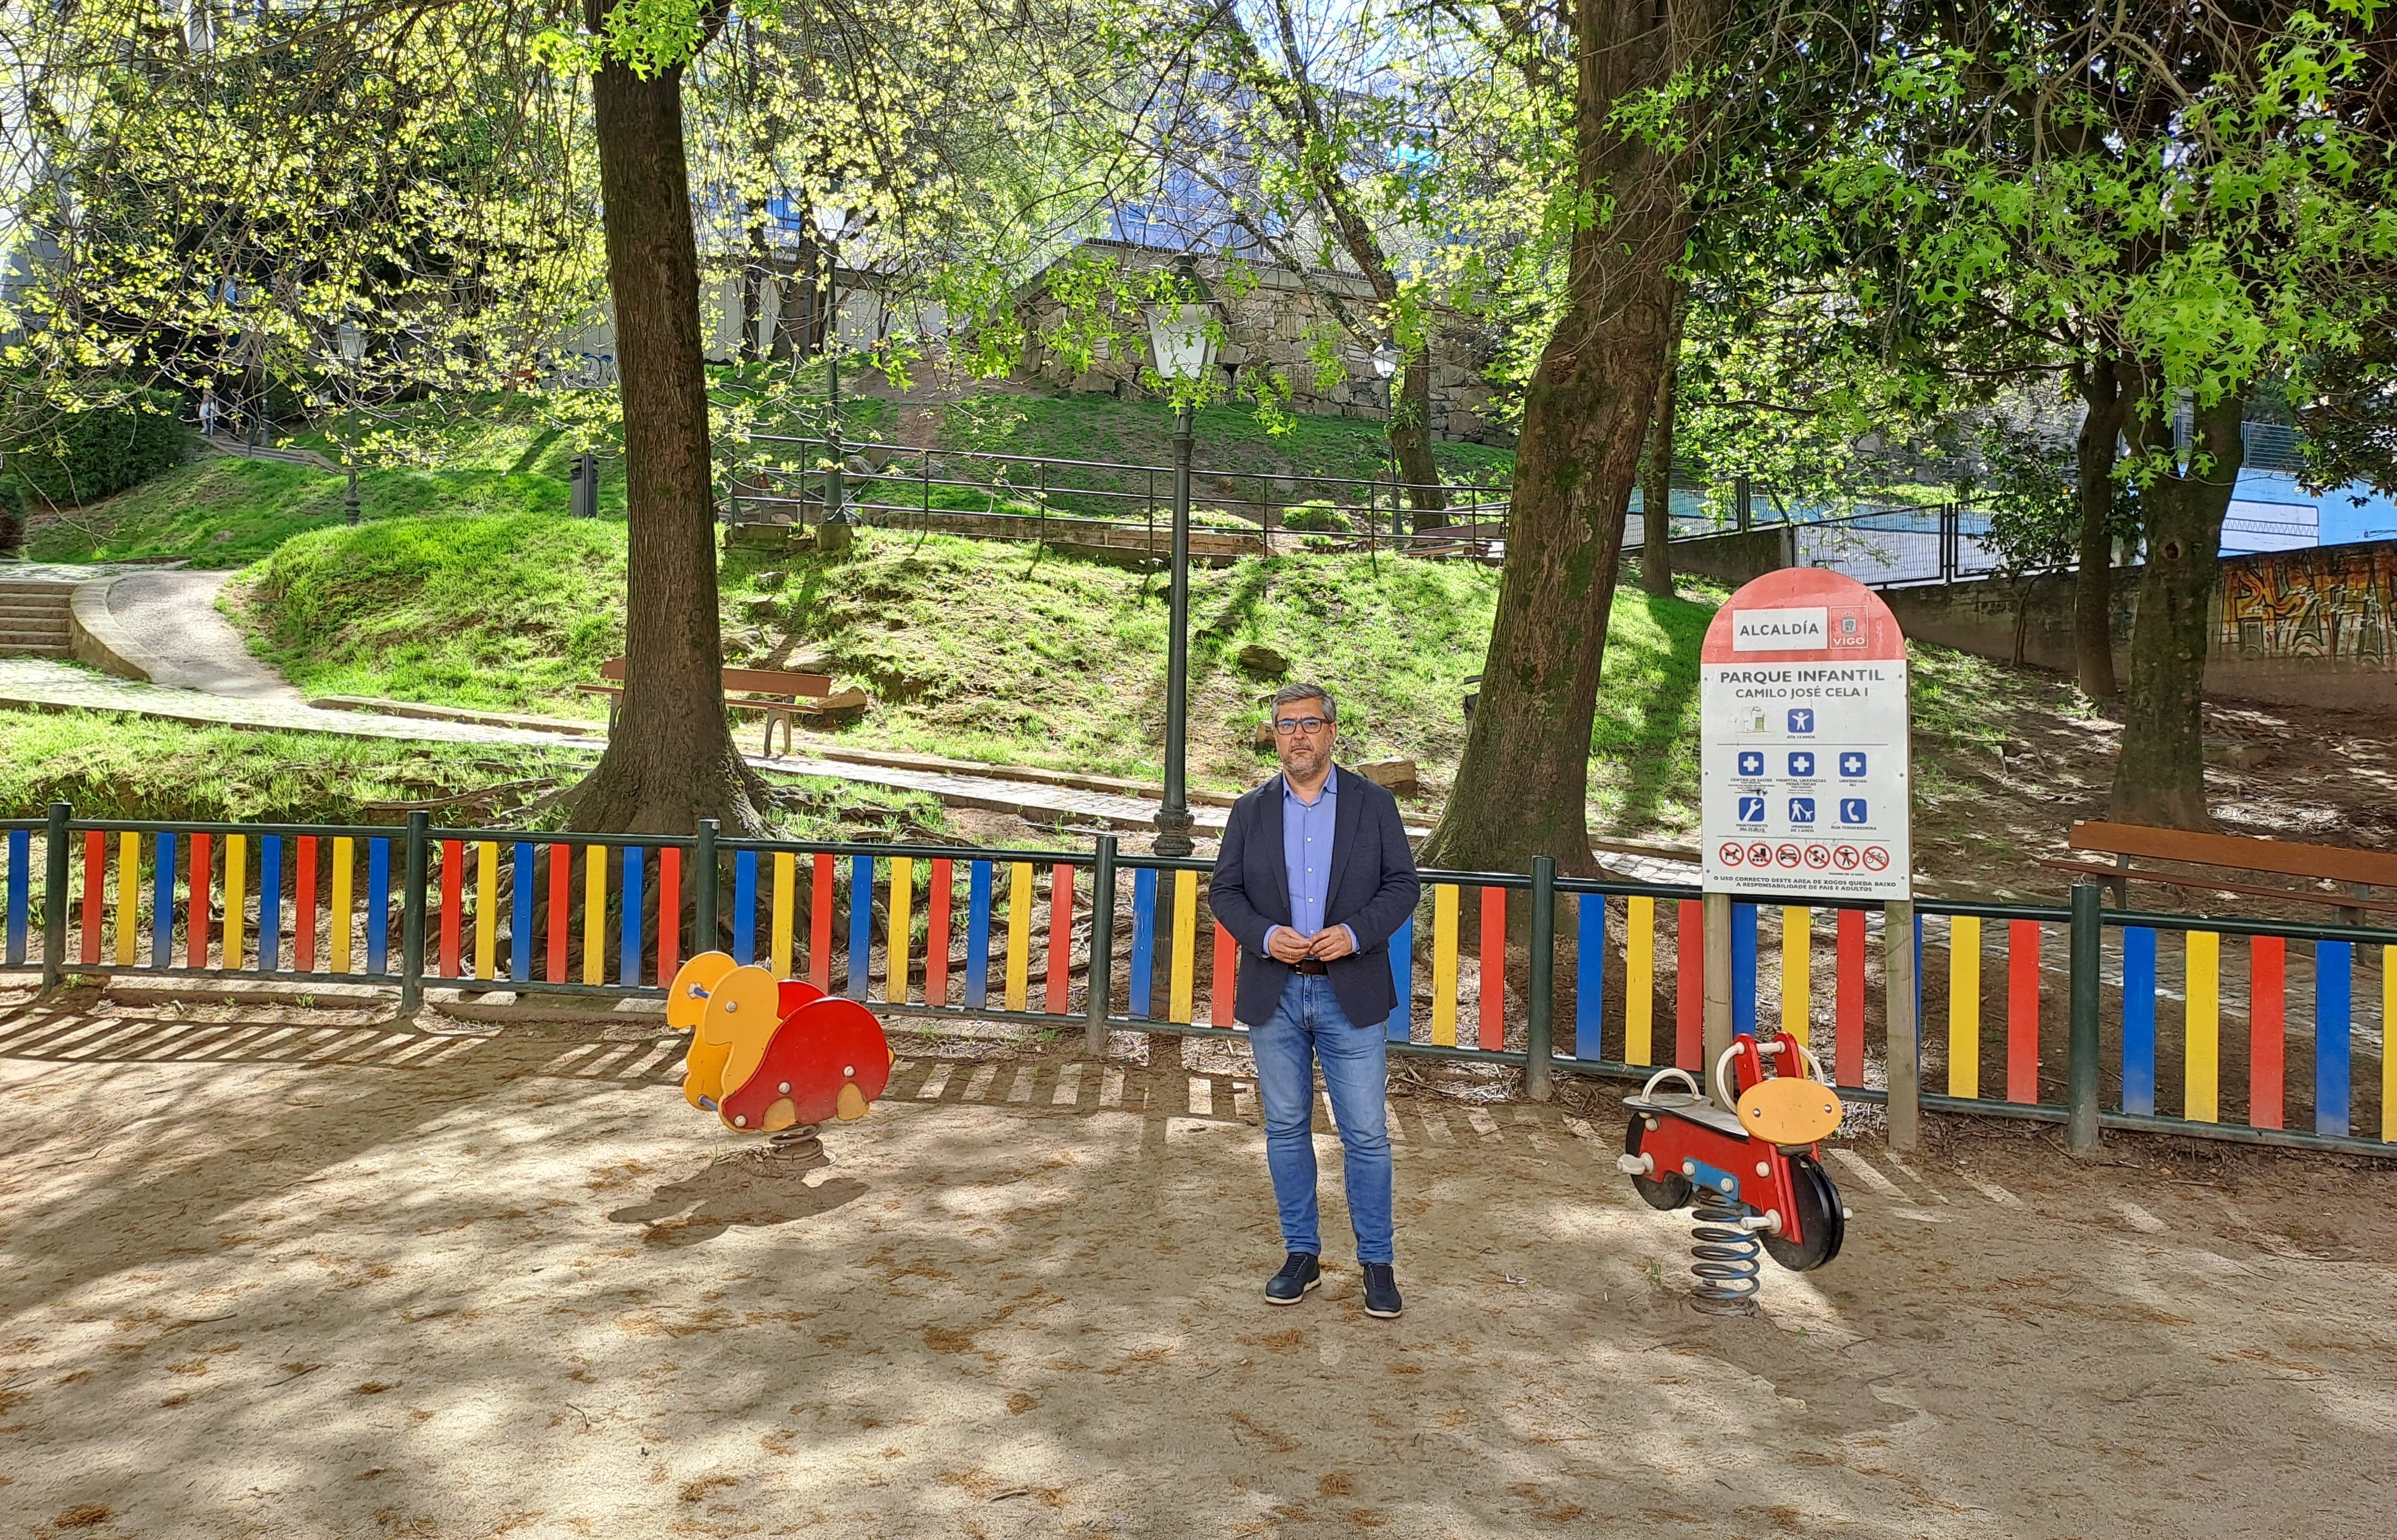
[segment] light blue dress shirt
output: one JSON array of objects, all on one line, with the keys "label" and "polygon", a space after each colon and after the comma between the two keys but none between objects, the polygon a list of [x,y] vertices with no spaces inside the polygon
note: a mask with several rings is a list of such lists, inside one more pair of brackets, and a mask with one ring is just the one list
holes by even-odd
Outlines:
[{"label": "light blue dress shirt", "polygon": [[[1311,936],[1323,928],[1336,823],[1337,770],[1330,771],[1316,798],[1310,802],[1299,797],[1285,774],[1283,781],[1283,850],[1292,929],[1302,936]],[[1353,947],[1356,944],[1353,930],[1343,924]]]}]

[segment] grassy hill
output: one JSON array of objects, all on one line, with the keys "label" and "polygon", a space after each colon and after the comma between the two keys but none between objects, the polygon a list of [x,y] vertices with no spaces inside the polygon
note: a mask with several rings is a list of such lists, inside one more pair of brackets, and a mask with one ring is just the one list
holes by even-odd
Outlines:
[{"label": "grassy hill", "polygon": [[[296,535],[343,521],[345,477],[302,465],[210,455],[98,504],[35,516],[28,550],[38,560],[71,561],[179,556],[207,568],[246,567]],[[365,522],[437,516],[565,515],[572,466],[568,439],[520,397],[490,396],[385,413],[377,425],[408,444],[408,465],[360,472],[360,516]],[[844,400],[844,430],[857,440],[906,438],[950,449],[1160,465],[1171,463],[1172,415],[1162,403],[1003,392],[920,407],[871,396]],[[1197,461],[1201,467],[1292,476],[1363,477],[1386,473],[1386,441],[1378,423],[1344,418],[1300,417],[1280,435],[1270,434],[1248,408],[1215,407],[1198,413]],[[1453,477],[1492,484],[1511,476],[1510,452],[1463,444],[1439,446],[1439,459]],[[603,462],[599,503],[603,521],[623,516],[621,461]],[[341,460],[342,423],[289,436],[288,446]],[[765,425],[789,432],[817,432],[822,418],[812,397],[800,395],[791,414]],[[719,394],[737,397],[744,388],[737,372],[719,370]],[[1211,480],[1201,475],[1199,496],[1214,495]]]},{"label": "grassy hill", "polygon": [[[844,742],[1003,762],[1158,777],[1167,610],[1162,579],[1014,545],[868,530],[850,558],[730,556],[721,580],[730,660],[775,664],[813,657],[873,692],[876,708],[839,731]],[[621,647],[622,526],[518,515],[481,518],[405,519],[317,531],[288,542],[250,576],[249,614],[267,653],[304,690],[592,716],[602,703],[572,690]],[[1415,757],[1432,787],[1443,791],[1464,742],[1463,698],[1482,660],[1498,578],[1481,566],[1350,555],[1303,555],[1247,560],[1193,575],[1192,775],[1198,784],[1228,790],[1252,783],[1268,760],[1249,741],[1275,682],[1239,667],[1240,648],[1262,642],[1340,693],[1348,754]],[[1692,792],[1670,748],[1694,730],[1694,657],[1710,606],[1628,592],[1619,596],[1594,748],[1601,763],[1600,810],[1610,821],[1680,823]]]}]

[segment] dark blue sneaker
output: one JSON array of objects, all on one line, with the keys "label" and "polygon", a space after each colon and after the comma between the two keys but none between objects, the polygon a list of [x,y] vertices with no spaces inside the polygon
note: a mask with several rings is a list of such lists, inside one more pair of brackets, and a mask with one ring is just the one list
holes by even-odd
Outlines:
[{"label": "dark blue sneaker", "polygon": [[1321,1275],[1318,1257],[1308,1253],[1290,1252],[1281,1269],[1265,1285],[1265,1297],[1268,1304],[1276,1306],[1291,1306],[1300,1302],[1306,1292],[1320,1286]]},{"label": "dark blue sneaker", "polygon": [[1362,1264],[1365,1284],[1365,1310],[1368,1315],[1382,1319],[1397,1319],[1402,1312],[1401,1297],[1395,1281],[1394,1266],[1389,1264]]}]

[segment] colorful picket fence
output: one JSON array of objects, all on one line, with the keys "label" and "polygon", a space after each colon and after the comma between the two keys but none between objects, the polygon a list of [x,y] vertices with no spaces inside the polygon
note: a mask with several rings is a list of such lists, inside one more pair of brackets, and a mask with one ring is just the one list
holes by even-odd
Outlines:
[{"label": "colorful picket fence", "polygon": [[[705,934],[737,957],[898,1014],[1086,1019],[1092,1028],[1232,1033],[1239,950],[1206,908],[1204,863],[1116,855],[1112,839],[1069,853],[730,840],[433,830],[421,816],[405,829],[52,821],[0,824],[0,911],[7,967],[36,961],[59,967],[397,984],[408,1000],[427,984],[653,996]],[[1922,903],[1912,934],[1922,1089],[1926,1105],[2063,1118],[2069,975],[2085,964],[2103,972],[2109,1122],[2347,1143],[2397,1144],[2397,1072],[2384,1037],[2397,1014],[2397,935],[2342,928],[2105,912],[2097,957],[2078,957],[2065,908]],[[1422,906],[1391,941],[1399,1004],[1385,1032],[1400,1050],[1614,1076],[1671,1065],[1703,1074],[1707,971],[1701,894],[1668,885],[1562,879],[1520,874],[1425,872]],[[1868,907],[1730,903],[1727,987],[1733,1032],[1777,1026],[1812,1044],[1842,1089],[1872,1098],[1885,1089],[1881,913]],[[1123,963],[1088,938],[1124,935]]]}]

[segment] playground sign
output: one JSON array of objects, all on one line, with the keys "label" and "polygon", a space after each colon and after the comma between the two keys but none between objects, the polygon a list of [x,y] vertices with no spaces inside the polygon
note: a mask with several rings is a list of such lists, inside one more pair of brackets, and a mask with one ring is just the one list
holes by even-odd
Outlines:
[{"label": "playground sign", "polygon": [[1911,899],[1908,672],[1903,635],[1885,603],[1856,581],[1826,569],[1788,569],[1767,574],[1739,589],[1713,618],[1701,653],[1703,888],[1739,894],[1905,901]]}]

